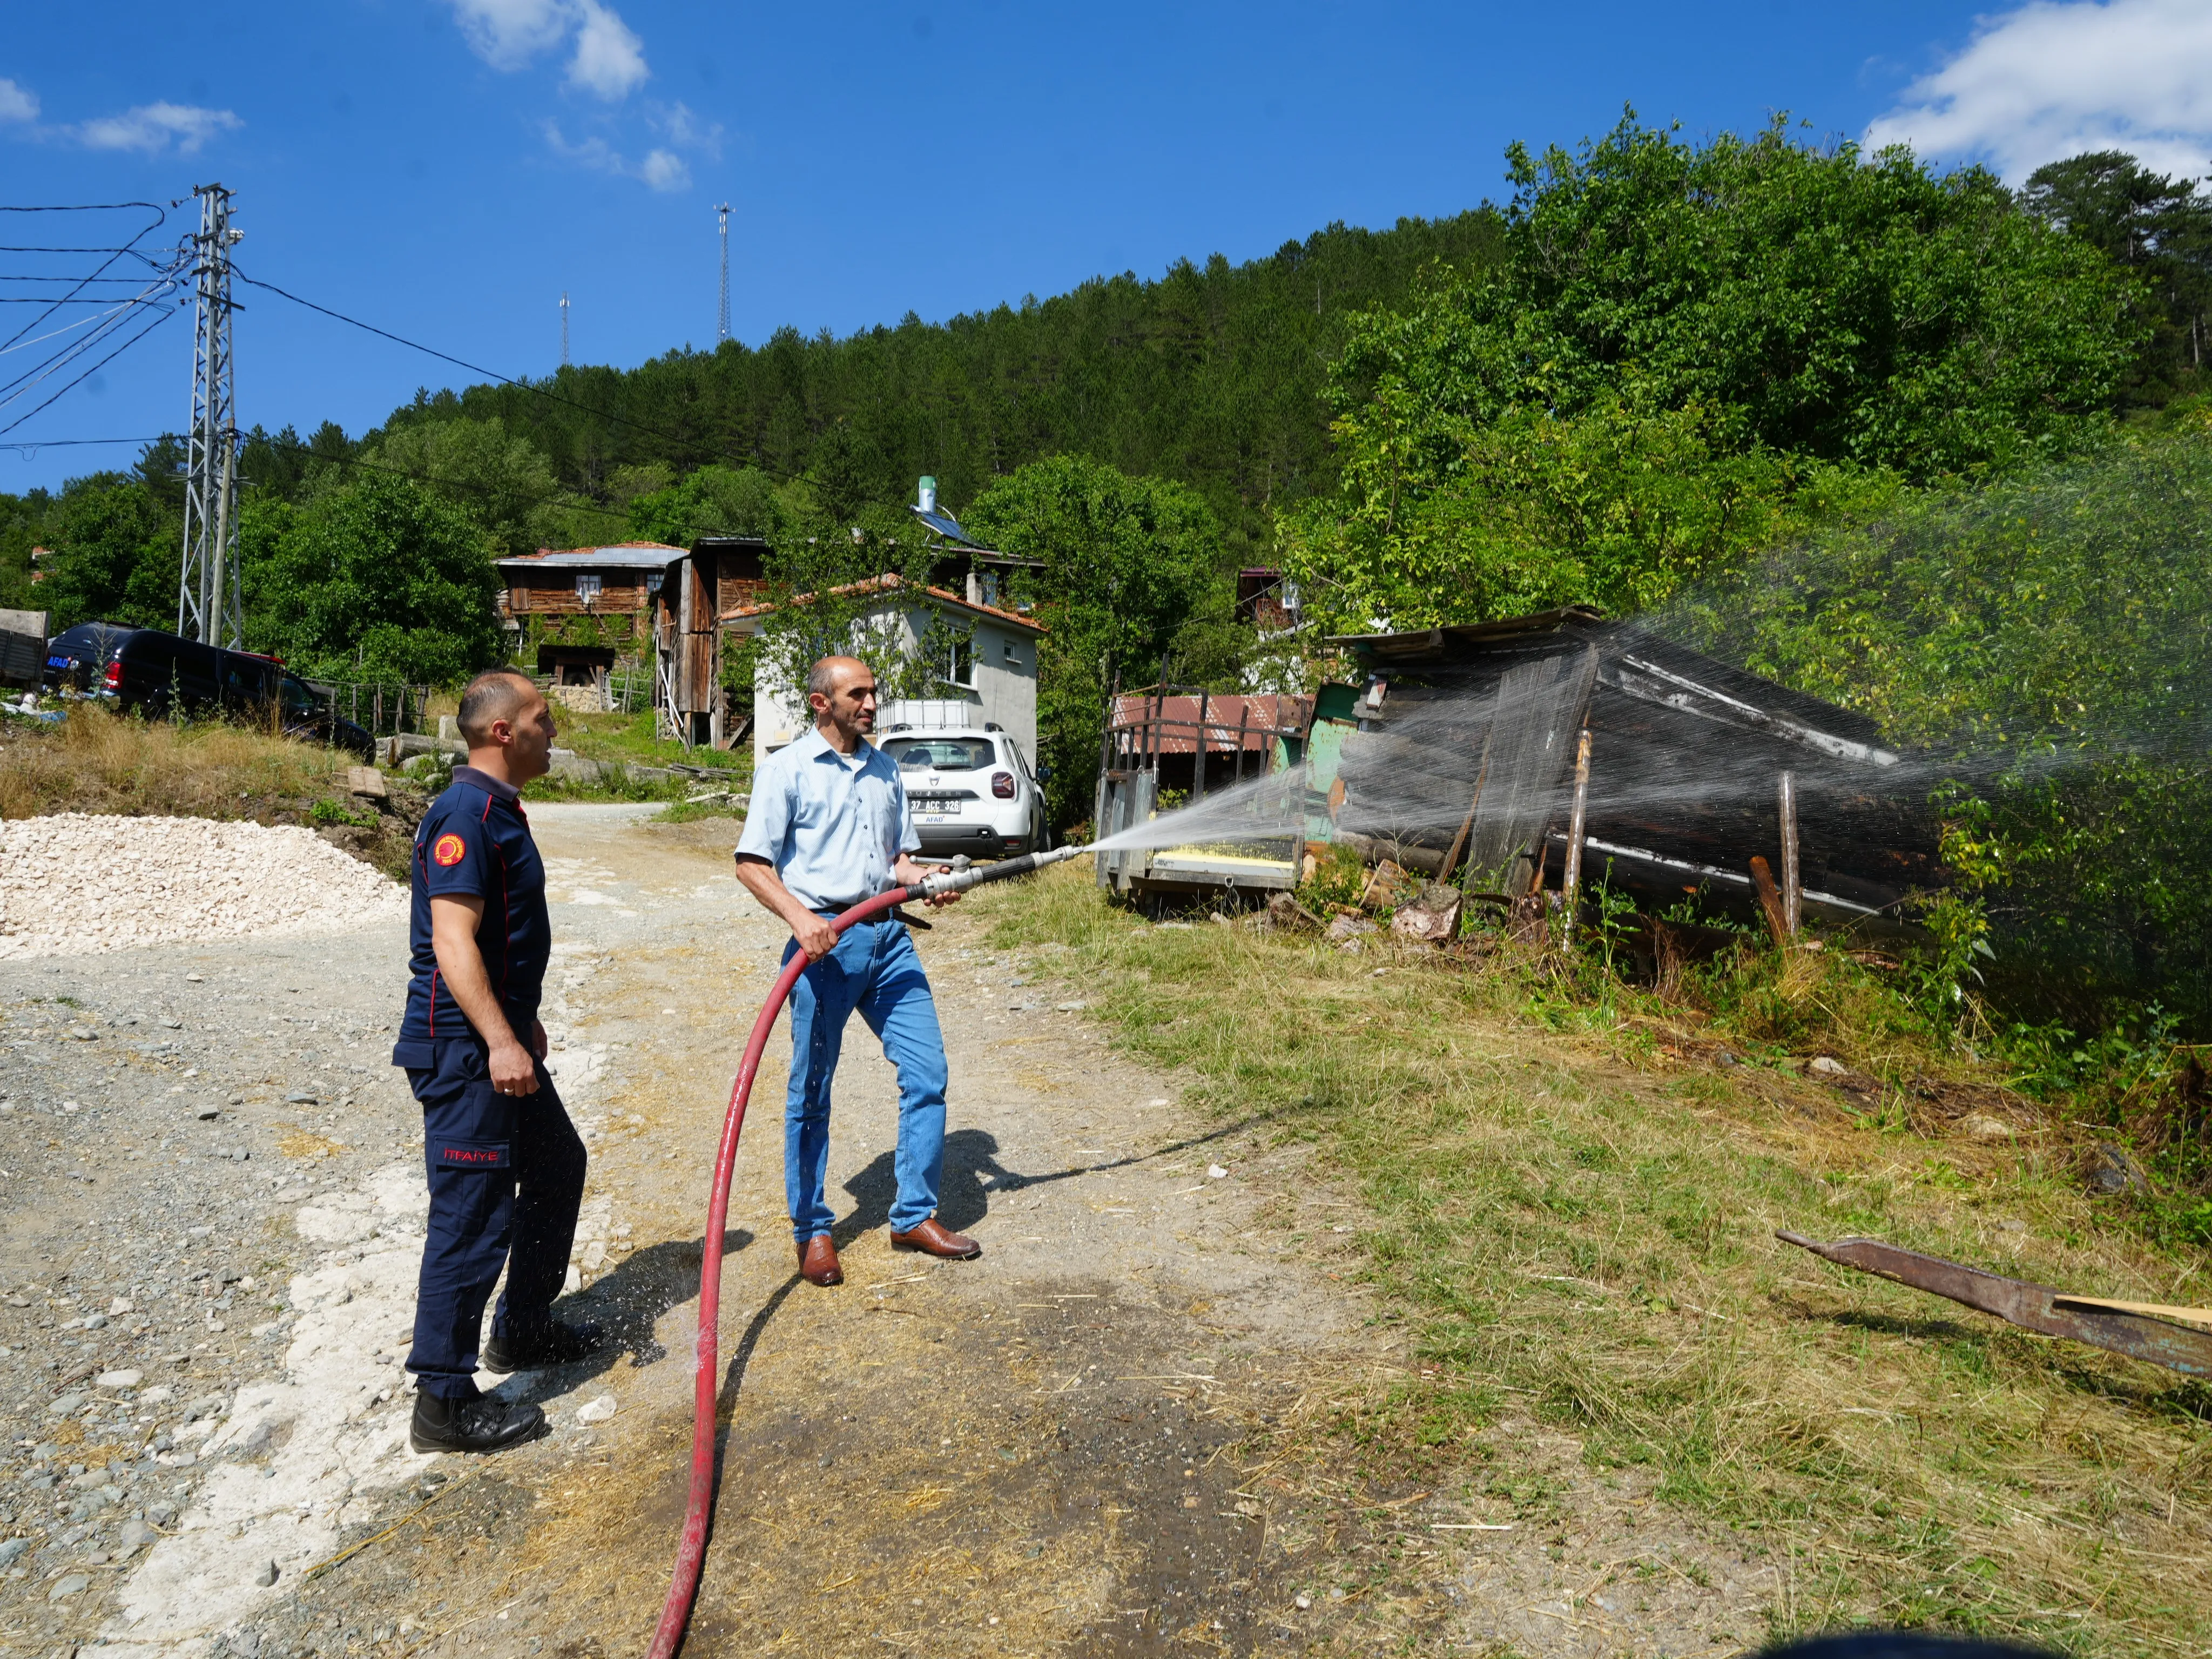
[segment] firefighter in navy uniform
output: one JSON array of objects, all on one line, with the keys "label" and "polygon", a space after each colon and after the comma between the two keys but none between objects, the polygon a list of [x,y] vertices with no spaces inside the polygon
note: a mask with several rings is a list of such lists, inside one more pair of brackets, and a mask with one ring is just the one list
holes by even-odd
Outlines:
[{"label": "firefighter in navy uniform", "polygon": [[[521,786],[547,772],[556,729],[545,698],[526,676],[497,670],[477,677],[462,695],[458,721],[470,753],[417,828],[413,854],[410,985],[394,1056],[423,1109],[430,1206],[409,1370],[418,1378],[410,1439],[416,1450],[488,1452],[535,1437],[545,1429],[542,1409],[480,1394],[473,1376],[567,1363],[587,1355],[600,1340],[597,1328],[556,1322],[550,1311],[564,1280],[585,1180],[586,1153],[542,1063],[547,1039],[537,1015],[551,945],[543,868],[518,797]],[[508,1276],[488,1341],[479,1349],[482,1315],[503,1266]]]}]

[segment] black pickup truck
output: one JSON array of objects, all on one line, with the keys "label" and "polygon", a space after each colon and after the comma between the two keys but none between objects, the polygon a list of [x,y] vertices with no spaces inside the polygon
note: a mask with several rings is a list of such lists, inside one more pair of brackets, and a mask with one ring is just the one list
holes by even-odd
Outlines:
[{"label": "black pickup truck", "polygon": [[153,629],[96,621],[66,629],[49,643],[42,679],[45,690],[112,697],[121,709],[161,719],[173,714],[258,717],[273,708],[283,735],[350,751],[367,763],[374,758],[374,740],[366,730],[335,714],[325,698],[271,656],[228,650]]}]

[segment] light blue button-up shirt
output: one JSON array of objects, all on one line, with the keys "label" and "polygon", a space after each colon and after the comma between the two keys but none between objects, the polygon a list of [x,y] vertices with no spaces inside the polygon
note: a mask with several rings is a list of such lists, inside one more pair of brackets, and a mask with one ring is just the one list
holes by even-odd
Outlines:
[{"label": "light blue button-up shirt", "polygon": [[889,889],[898,855],[920,849],[897,765],[864,738],[850,757],[839,753],[816,728],[769,757],[755,777],[746,819],[736,853],[771,863],[788,890],[815,910],[841,910]]}]

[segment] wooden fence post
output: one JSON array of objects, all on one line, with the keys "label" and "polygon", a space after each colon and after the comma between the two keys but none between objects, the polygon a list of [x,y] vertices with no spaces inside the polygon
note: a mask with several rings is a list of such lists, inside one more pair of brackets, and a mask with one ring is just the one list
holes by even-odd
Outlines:
[{"label": "wooden fence post", "polygon": [[1571,946],[1577,920],[1586,814],[1592,732],[1585,726],[1578,734],[1572,801],[1563,879],[1564,920],[1562,932],[1562,949]]},{"label": "wooden fence post", "polygon": [[1781,832],[1781,901],[1786,933],[1794,938],[1802,926],[1802,890],[1799,834],[1793,772],[1786,769],[1780,774],[1778,786],[1778,813]]}]

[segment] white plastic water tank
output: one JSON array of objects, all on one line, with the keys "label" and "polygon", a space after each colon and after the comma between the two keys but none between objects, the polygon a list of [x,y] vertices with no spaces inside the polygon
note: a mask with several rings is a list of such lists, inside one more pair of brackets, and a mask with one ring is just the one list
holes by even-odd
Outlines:
[{"label": "white plastic water tank", "polygon": [[982,704],[980,697],[973,699],[899,699],[878,706],[877,732],[887,735],[899,728],[916,730],[942,730],[951,728],[980,729],[983,724]]}]

